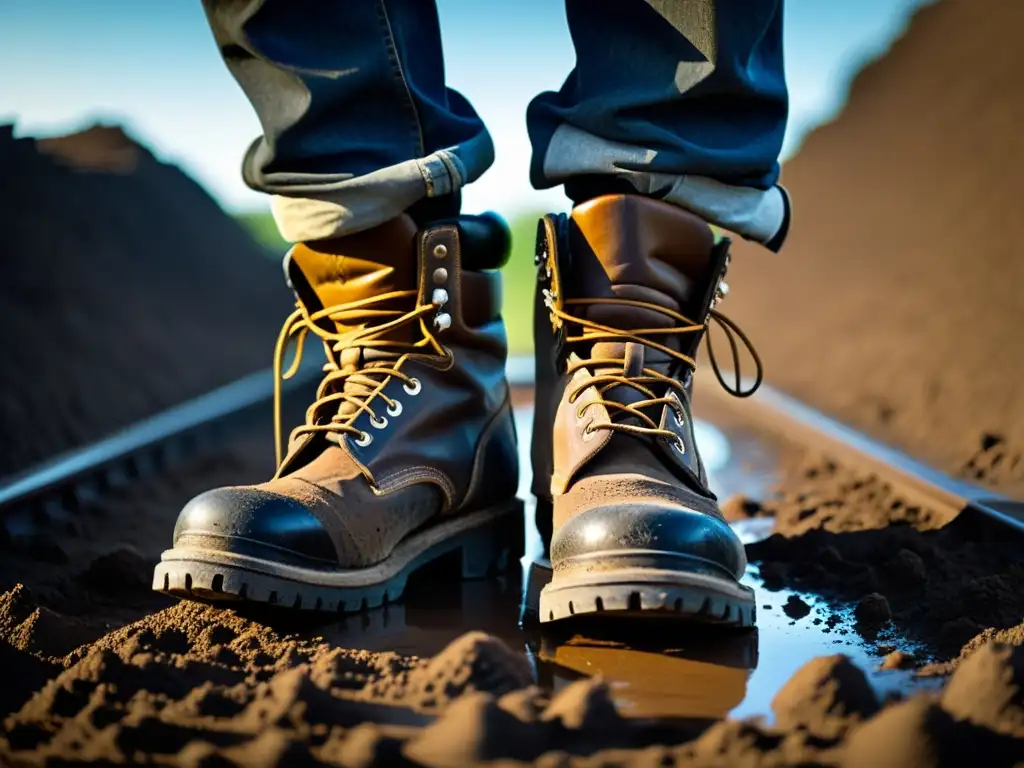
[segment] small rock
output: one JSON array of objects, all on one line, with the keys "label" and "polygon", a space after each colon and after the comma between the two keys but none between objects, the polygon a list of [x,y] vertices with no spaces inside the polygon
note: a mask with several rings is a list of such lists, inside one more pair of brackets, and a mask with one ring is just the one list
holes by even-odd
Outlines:
[{"label": "small rock", "polygon": [[860,599],[856,607],[854,613],[858,625],[871,628],[879,627],[891,620],[892,614],[888,601],[883,595],[876,593],[871,593]]},{"label": "small rock", "polygon": [[810,605],[796,595],[791,595],[783,607],[784,613],[791,618],[798,619],[805,617],[810,613],[811,609]]}]

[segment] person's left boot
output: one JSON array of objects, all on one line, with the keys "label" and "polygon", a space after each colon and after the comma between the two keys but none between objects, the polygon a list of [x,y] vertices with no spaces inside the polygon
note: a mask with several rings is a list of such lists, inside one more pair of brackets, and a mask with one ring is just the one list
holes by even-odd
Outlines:
[{"label": "person's left boot", "polygon": [[697,447],[690,401],[698,346],[712,317],[724,322],[730,335],[739,330],[712,311],[728,264],[728,240],[718,242],[706,222],[679,207],[634,195],[604,195],[576,207],[570,217],[544,217],[538,234],[539,300],[536,308],[537,400],[533,442],[534,488],[542,537],[550,537],[551,582],[540,593],[539,618],[543,623],[582,614],[671,616],[749,627],[756,621],[753,591],[740,583],[746,563],[743,546],[720,513]]}]

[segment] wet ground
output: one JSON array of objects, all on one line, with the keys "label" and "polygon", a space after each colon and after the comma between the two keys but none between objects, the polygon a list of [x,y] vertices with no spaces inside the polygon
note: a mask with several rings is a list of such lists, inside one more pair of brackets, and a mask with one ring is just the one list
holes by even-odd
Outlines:
[{"label": "wet ground", "polygon": [[[525,654],[539,684],[557,691],[579,678],[598,676],[611,684],[613,697],[622,714],[629,717],[716,719],[723,717],[770,716],[770,702],[785,682],[810,659],[842,652],[865,672],[880,698],[889,693],[936,686],[934,680],[915,678],[910,671],[878,670],[881,659],[876,642],[866,642],[851,629],[850,607],[836,606],[808,593],[765,589],[753,565],[744,580],[757,591],[758,629],[742,632],[648,622],[625,634],[622,626],[609,628],[584,620],[547,627],[529,621],[530,594],[524,579],[530,564],[543,553],[529,518],[533,506],[528,502],[527,553],[521,568],[497,580],[456,583],[421,577],[412,581],[403,603],[314,630],[328,642],[346,647],[424,657],[435,655],[466,631],[483,630]],[[782,479],[788,447],[766,435],[743,430],[742,425],[698,420],[697,436],[715,493],[723,500],[738,494],[759,499]],[[771,521],[762,517],[733,524],[745,543],[767,536]],[[532,410],[524,405],[516,411],[519,435],[530,435]],[[519,496],[529,500],[529,472],[523,472]],[[528,441],[521,443],[521,466],[529,467]],[[911,648],[894,637],[884,648]],[[519,626],[525,606],[526,626]]]},{"label": "wet ground", "polygon": [[[0,753],[34,765],[72,761],[188,765],[461,765],[501,758],[571,765],[549,756],[568,753],[594,765],[620,764],[652,749],[663,765],[719,765],[721,752],[782,756],[791,762],[854,765],[878,764],[857,754],[905,738],[907,711],[928,718],[908,729],[933,741],[985,738],[979,749],[1001,749],[1015,761],[1020,751],[1013,708],[987,714],[977,707],[1010,697],[1020,654],[995,645],[973,666],[956,665],[961,645],[991,626],[1001,642],[1020,645],[1024,547],[985,540],[973,529],[918,530],[899,521],[943,527],[931,510],[915,508],[877,478],[866,478],[805,455],[795,442],[757,431],[737,409],[698,397],[699,436],[714,488],[723,500],[747,496],[737,528],[754,563],[745,579],[757,592],[758,630],[741,632],[644,622],[607,627],[583,621],[519,627],[524,595],[522,569],[491,580],[459,583],[443,560],[413,576],[400,604],[343,618],[246,606],[212,608],[151,592],[151,570],[169,539],[176,513],[191,496],[213,486],[260,481],[273,471],[266,422],[255,419],[203,454],[105,493],[67,519],[39,518],[39,536],[0,538],[0,663],[14,674],[0,692]],[[951,661],[935,678],[878,666],[909,637],[944,641],[947,650],[917,654],[911,667],[931,658]],[[877,589],[891,598],[892,620],[867,633],[851,614],[856,600]],[[775,510],[775,528],[790,518],[817,528],[790,537],[770,536],[771,518],[745,516],[748,505],[756,514]],[[889,695],[943,687],[943,700],[924,695],[878,709]],[[529,429],[529,393],[517,396],[525,466]],[[855,592],[840,596],[825,576],[857,575]],[[950,725],[961,710],[986,718],[983,729]],[[911,584],[888,566],[917,562],[922,580]],[[300,418],[306,397],[301,391],[285,400],[287,420]],[[540,547],[530,522],[525,522],[532,561]],[[527,470],[520,491],[527,500]]]}]

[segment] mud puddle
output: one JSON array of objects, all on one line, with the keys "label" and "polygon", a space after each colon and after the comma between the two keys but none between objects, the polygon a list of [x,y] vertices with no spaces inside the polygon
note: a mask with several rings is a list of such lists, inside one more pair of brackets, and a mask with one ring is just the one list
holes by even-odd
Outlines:
[{"label": "mud puddle", "polygon": [[[910,656],[920,652],[916,646],[891,633],[867,643],[854,629],[854,606],[787,589],[766,589],[753,565],[744,580],[757,593],[758,629],[746,633],[670,623],[646,625],[624,636],[621,626],[605,632],[600,623],[581,620],[547,626],[537,624],[530,615],[531,593],[524,576],[541,554],[541,544],[533,529],[529,471],[523,471],[519,494],[527,501],[527,551],[520,570],[486,581],[451,583],[440,566],[435,577],[426,573],[412,581],[403,601],[384,610],[347,618],[305,633],[337,646],[421,657],[434,656],[467,631],[481,630],[498,638],[529,660],[537,683],[556,692],[583,677],[599,678],[610,685],[612,698],[623,716],[648,719],[718,719],[723,717],[770,716],[772,699],[798,669],[815,657],[844,654],[864,672],[879,697],[936,687],[935,681],[915,677],[911,671],[878,669],[886,653],[899,650]],[[795,460],[785,445],[730,424],[723,429],[708,421],[698,421],[696,430],[713,488],[721,500],[740,496],[761,497],[783,478],[786,464]],[[772,519],[753,518],[733,523],[745,544],[768,537]],[[516,411],[519,435],[531,435],[532,410],[523,406]],[[520,448],[521,467],[529,468],[529,443],[524,440]],[[519,625],[525,608],[525,625]]]}]

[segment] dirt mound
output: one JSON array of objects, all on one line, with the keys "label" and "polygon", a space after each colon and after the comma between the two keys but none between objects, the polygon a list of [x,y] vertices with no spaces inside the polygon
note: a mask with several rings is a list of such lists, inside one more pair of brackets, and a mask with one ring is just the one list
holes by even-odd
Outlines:
[{"label": "dirt mound", "polygon": [[[849,608],[854,626],[864,637],[884,643],[894,632],[922,645],[922,654],[946,659],[956,655],[963,644],[986,628],[1005,629],[1024,621],[1024,540],[979,517],[964,514],[939,528],[931,527],[938,517],[927,510],[916,509],[891,488],[883,487],[876,478],[830,464],[831,472],[798,471],[777,499],[761,504],[750,501],[731,505],[735,516],[781,510],[773,536],[747,546],[748,560],[757,566],[766,590],[789,589],[817,594]],[[794,619],[807,614],[802,600],[792,596],[784,611]],[[810,467],[821,467],[825,462],[813,461]]]},{"label": "dirt mound", "polygon": [[0,337],[5,359],[0,369],[0,433],[7,438],[0,459],[1,477],[103,436],[127,424],[269,365],[274,338],[290,302],[279,268],[199,186],[174,166],[163,164],[117,129],[98,127],[72,136],[38,142],[14,138],[11,126],[0,127],[0,229],[4,234],[0,264],[0,302],[5,312]]},{"label": "dirt mound", "polygon": [[936,466],[1017,495],[1024,494],[1024,356],[1019,329],[1024,326],[1024,219],[1019,214],[1017,180],[1024,171],[1024,144],[1018,138],[1024,118],[1024,91],[1018,86],[1024,51],[1017,41],[1024,4],[991,2],[982,11],[972,3],[944,2],[922,9],[889,54],[856,77],[847,106],[835,122],[816,131],[784,169],[784,181],[796,201],[791,236],[782,254],[776,258],[749,244],[738,243],[729,282],[732,290],[722,309],[750,332],[766,364],[768,380],[791,394]]},{"label": "dirt mound", "polygon": [[[773,700],[774,728],[755,721],[726,721],[708,728],[676,728],[673,739],[618,714],[604,682],[581,679],[551,696],[530,685],[531,673],[524,660],[496,639],[474,632],[457,639],[432,660],[341,649],[317,640],[288,635],[232,611],[184,602],[136,622],[66,656],[63,670],[26,700],[26,688],[45,674],[23,665],[20,678],[30,678],[11,698],[25,702],[0,728],[0,757],[34,763],[105,761],[113,763],[152,761],[173,765],[464,765],[497,759],[558,764],[572,756],[577,765],[623,765],[643,757],[653,765],[723,765],[766,758],[770,764],[871,765],[925,765],[937,754],[985,754],[989,765],[1004,765],[1024,748],[1024,649],[995,642],[983,643],[959,665],[941,696],[923,694],[898,704],[880,702],[862,672],[842,655],[813,660],[793,676]],[[24,592],[3,596],[4,607],[26,602]],[[638,753],[635,747],[677,741],[679,746],[651,746]]]}]

